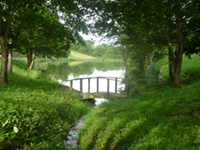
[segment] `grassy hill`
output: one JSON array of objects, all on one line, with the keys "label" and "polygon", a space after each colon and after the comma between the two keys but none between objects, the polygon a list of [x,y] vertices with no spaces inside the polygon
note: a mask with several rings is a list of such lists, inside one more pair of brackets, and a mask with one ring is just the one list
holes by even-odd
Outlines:
[{"label": "grassy hill", "polygon": [[79,60],[82,59],[84,60],[84,59],[88,60],[95,59],[95,57],[94,57],[80,53],[75,51],[71,50],[71,52],[68,58],[71,59],[76,59],[74,60],[79,59]]},{"label": "grassy hill", "polygon": [[[139,94],[129,98],[114,99],[100,105],[90,113],[86,115],[84,123],[85,127],[80,133],[80,146],[82,150],[86,150],[90,149],[95,150],[181,150],[196,150],[200,148],[200,87],[200,56],[193,55],[191,60],[184,57],[182,71],[188,73],[181,79],[190,81],[189,85],[184,85],[180,88],[175,88],[166,84],[140,86]],[[157,62],[157,66],[161,71],[160,73],[167,76],[167,65],[168,67],[167,56]]]},{"label": "grassy hill", "polygon": [[95,57],[84,54],[71,50],[71,52],[68,58],[70,61],[70,59],[77,60],[87,60],[92,61],[90,60],[101,61],[118,61],[118,62],[123,60],[117,59],[112,59],[99,57]]}]

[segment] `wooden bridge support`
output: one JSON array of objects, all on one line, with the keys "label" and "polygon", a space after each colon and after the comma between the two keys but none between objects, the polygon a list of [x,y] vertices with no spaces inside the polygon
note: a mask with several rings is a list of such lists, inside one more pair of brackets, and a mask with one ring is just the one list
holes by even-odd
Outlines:
[{"label": "wooden bridge support", "polygon": [[115,94],[117,94],[117,78],[115,78]]},{"label": "wooden bridge support", "polygon": [[90,78],[88,78],[88,95],[90,95]]},{"label": "wooden bridge support", "polygon": [[80,92],[82,92],[82,79],[80,79]]},{"label": "wooden bridge support", "polygon": [[74,92],[73,91],[73,80],[70,80],[70,93]]},{"label": "wooden bridge support", "polygon": [[107,79],[107,98],[109,98],[109,79]]},{"label": "wooden bridge support", "polygon": [[99,92],[99,78],[97,76],[97,92]]}]

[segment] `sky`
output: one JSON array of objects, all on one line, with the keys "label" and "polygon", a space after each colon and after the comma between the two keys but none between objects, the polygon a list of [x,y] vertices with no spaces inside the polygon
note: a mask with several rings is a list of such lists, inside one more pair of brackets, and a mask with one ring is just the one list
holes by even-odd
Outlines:
[{"label": "sky", "polygon": [[83,38],[85,40],[91,40],[95,42],[94,45],[95,47],[104,43],[109,44],[111,44],[115,41],[113,40],[109,40],[109,39],[102,36],[98,36],[97,34],[95,35],[89,34],[87,35],[80,32],[80,34]]},{"label": "sky", "polygon": [[[78,33],[82,36],[84,40],[89,40],[94,41],[94,45],[95,47],[104,43],[108,44],[110,45],[114,43],[117,39],[109,39],[105,37],[101,36],[98,36],[98,34],[92,35],[94,34],[89,33],[88,35],[84,34],[81,32]],[[94,23],[94,20],[92,19],[88,19],[87,16],[82,17],[85,18],[87,18],[88,22],[87,20],[87,23]],[[64,20],[60,19],[60,22],[62,23],[66,22]],[[62,16],[62,13],[60,12],[57,14],[60,16]]]}]

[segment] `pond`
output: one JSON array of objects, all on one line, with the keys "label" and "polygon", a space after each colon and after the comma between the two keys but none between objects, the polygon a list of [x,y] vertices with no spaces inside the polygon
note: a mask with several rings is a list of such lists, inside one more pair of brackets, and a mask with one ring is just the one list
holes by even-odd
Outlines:
[{"label": "pond", "polygon": [[[114,77],[119,78],[119,80],[124,78],[125,69],[124,64],[125,63],[119,62],[71,62],[73,63],[68,63],[50,64],[47,68],[44,73],[47,78],[55,79],[56,80],[61,84],[65,85],[66,86],[70,86],[70,82],[66,80],[69,80],[77,78],[100,77]],[[99,92],[106,92],[107,90],[107,79],[99,79]],[[97,83],[96,79],[91,79],[90,82],[90,92],[92,93],[97,91]],[[82,91],[84,92],[88,92],[88,81],[89,80],[85,79],[83,80],[83,84]],[[73,89],[80,91],[80,82],[78,79],[77,81],[73,81]],[[109,89],[110,92],[115,92],[115,82],[114,80],[110,80]],[[118,93],[123,90],[124,90],[125,85],[118,81],[117,85],[118,89]]]}]

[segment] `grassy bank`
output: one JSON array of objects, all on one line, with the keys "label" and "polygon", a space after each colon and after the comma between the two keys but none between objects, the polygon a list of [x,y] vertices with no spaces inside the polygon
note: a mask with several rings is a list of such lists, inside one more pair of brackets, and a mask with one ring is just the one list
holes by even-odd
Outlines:
[{"label": "grassy bank", "polygon": [[73,60],[82,60],[93,61],[91,60],[96,61],[118,61],[119,62],[123,60],[117,59],[112,59],[99,57],[95,57],[80,53],[76,51],[71,50],[71,52],[68,58],[70,61],[70,59]]},{"label": "grassy bank", "polygon": [[[185,56],[183,56],[182,68],[181,73],[181,81],[185,81],[189,83],[193,83],[199,80],[200,74],[200,56],[193,54],[195,55],[191,55],[191,59]],[[159,60],[156,64],[157,69],[159,69],[160,74],[166,81],[169,76],[168,71],[169,68],[168,63],[168,57],[164,57],[163,59]]]},{"label": "grassy bank", "polygon": [[78,96],[67,93],[60,90],[63,86],[53,81],[50,81],[39,78],[41,72],[35,70],[27,71],[26,61],[21,59],[22,60],[13,60],[13,74],[8,75],[9,84],[4,86],[1,82],[0,85],[0,149],[45,149],[53,150],[62,149],[62,150],[66,148],[65,142],[68,132],[75,121],[89,111],[91,107],[89,104],[80,102],[80,100]]},{"label": "grassy bank", "polygon": [[[182,77],[182,79],[190,81],[190,85],[184,86],[178,89],[164,84],[143,86],[139,95],[132,98],[124,98],[112,100],[101,105],[88,114],[87,114],[84,122],[85,128],[80,133],[80,146],[82,150],[86,150],[90,149],[95,150],[153,150],[151,149],[160,150],[196,150],[200,148],[200,94],[199,90],[200,84],[199,75],[200,71],[199,66],[200,63],[198,59],[188,60],[184,59],[183,68],[182,72],[189,70],[189,72],[187,76]],[[165,63],[159,61],[157,65],[162,69],[161,73],[166,74],[167,62]],[[193,56],[194,59],[199,57]]]},{"label": "grassy bank", "polygon": [[79,59],[86,59],[91,60],[92,59],[96,59],[96,57],[94,57],[80,53],[75,51],[71,50],[71,52],[69,56],[69,59],[76,59],[74,60]]}]

